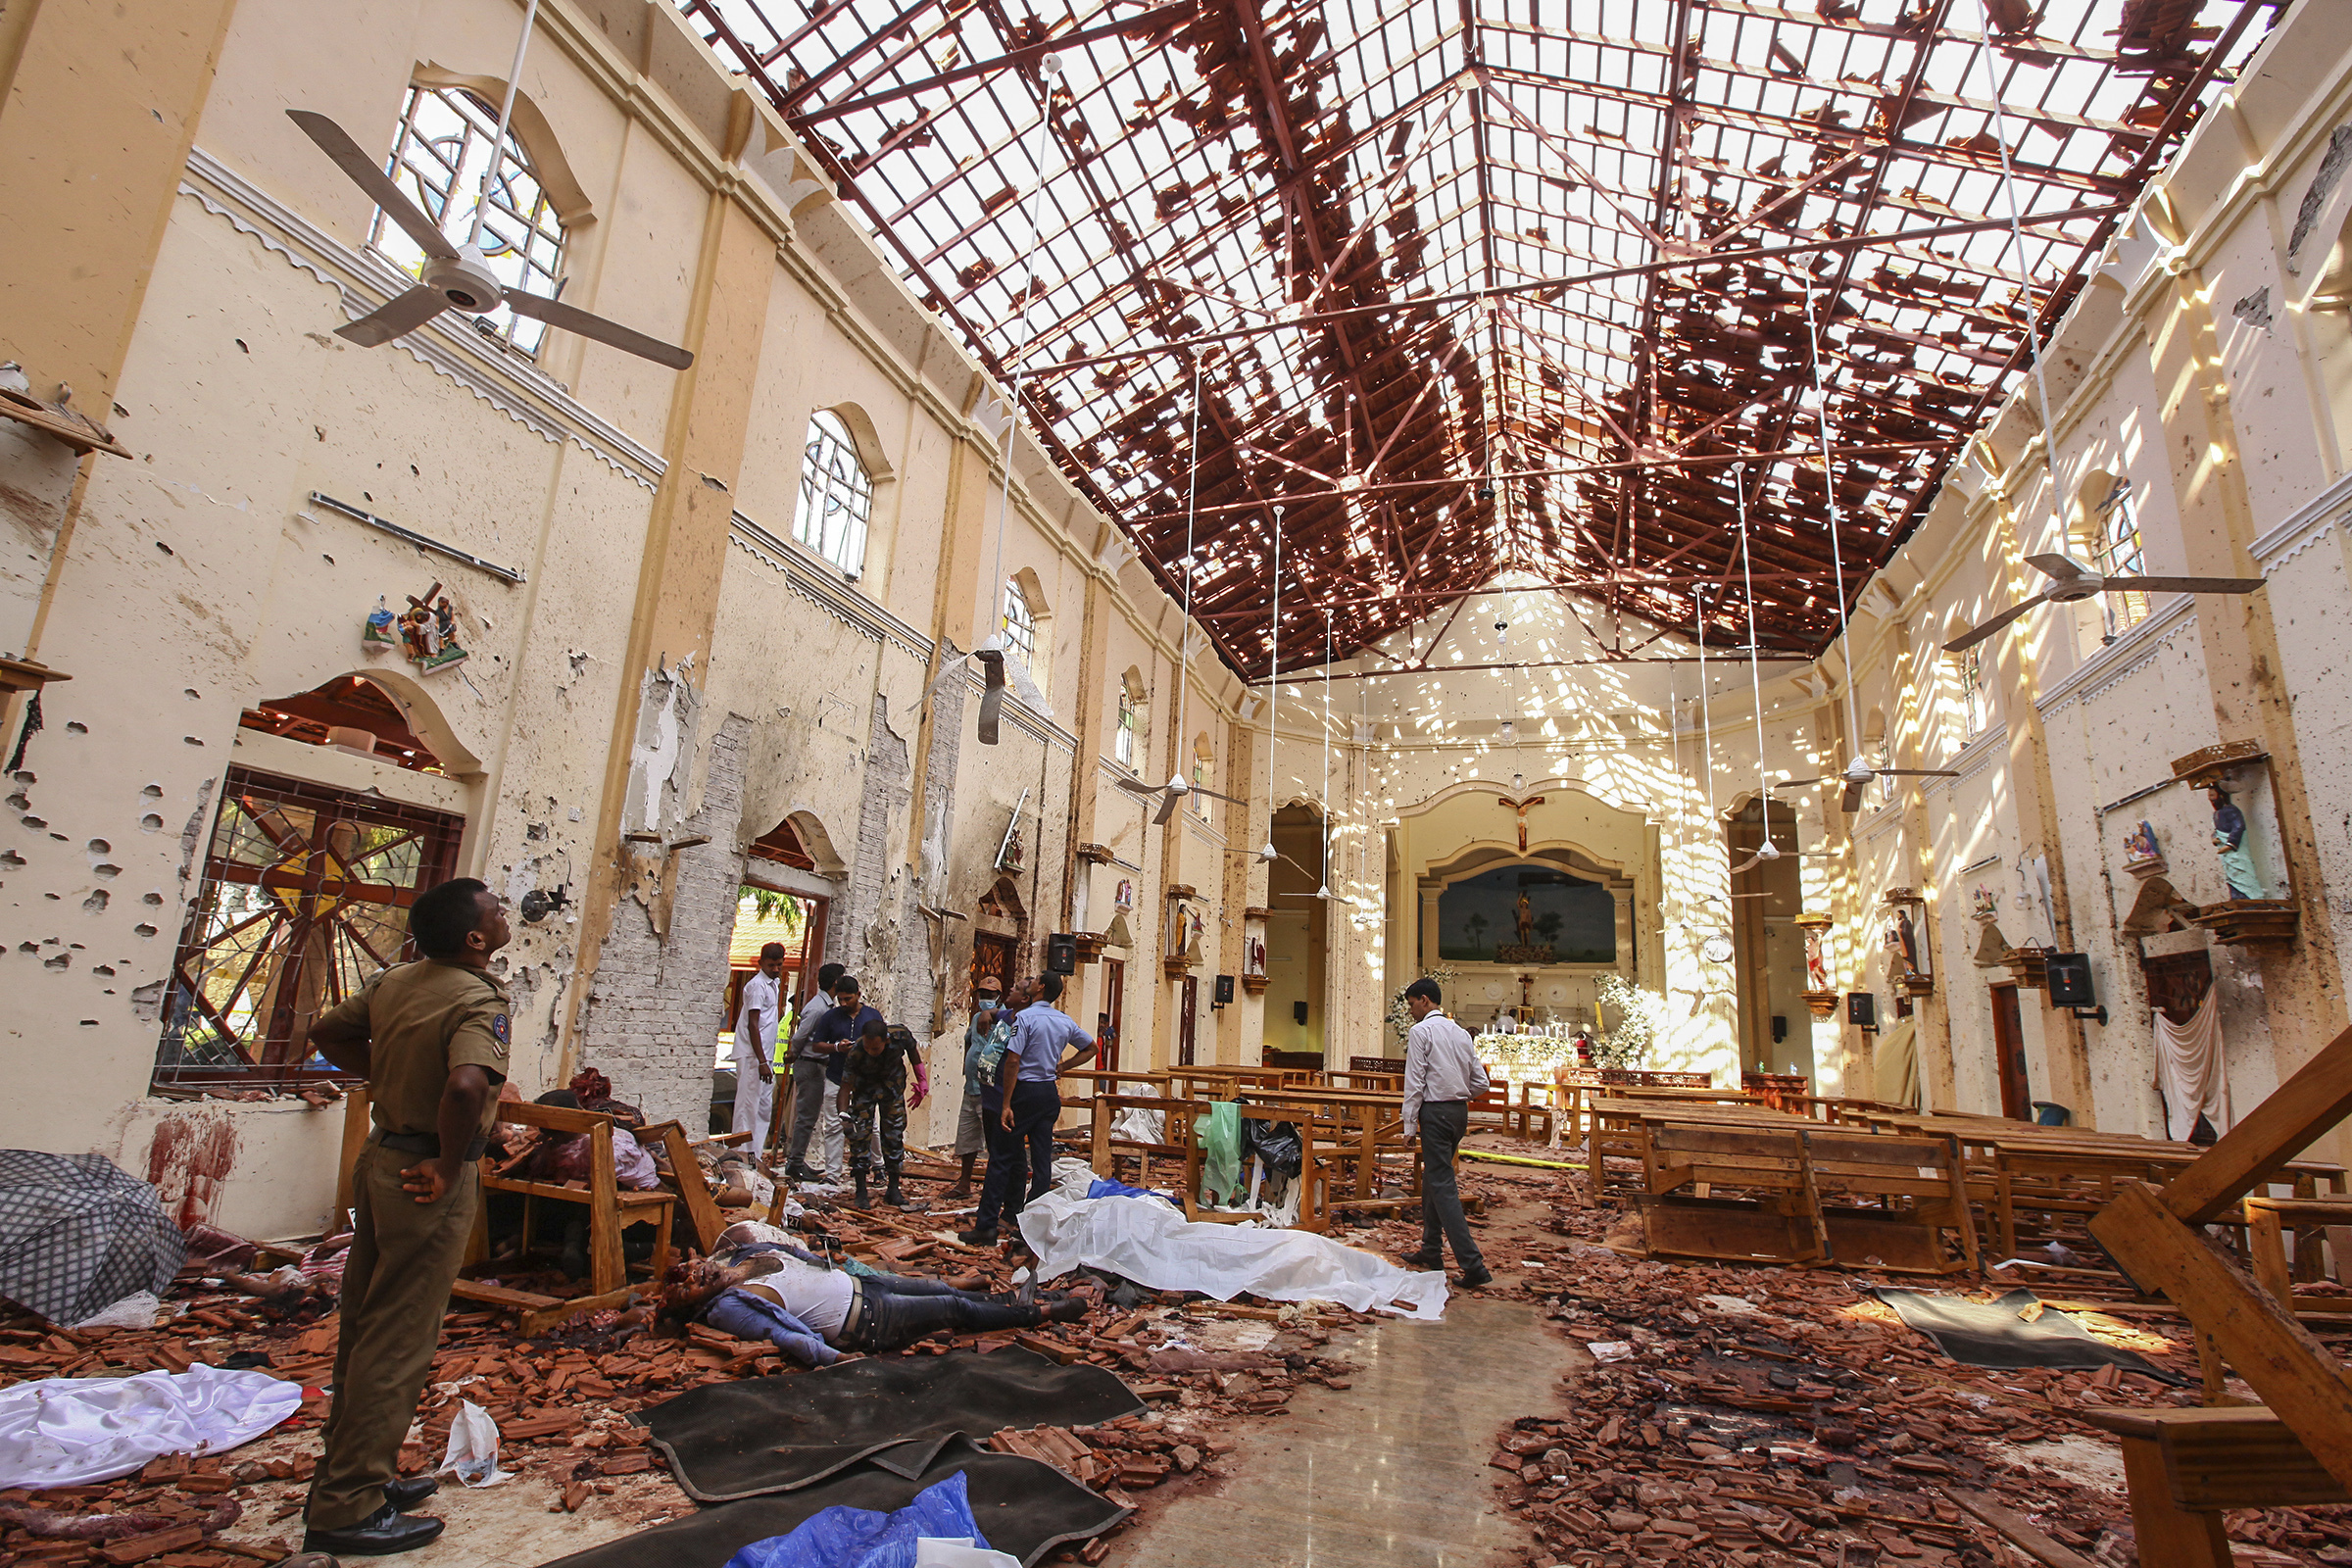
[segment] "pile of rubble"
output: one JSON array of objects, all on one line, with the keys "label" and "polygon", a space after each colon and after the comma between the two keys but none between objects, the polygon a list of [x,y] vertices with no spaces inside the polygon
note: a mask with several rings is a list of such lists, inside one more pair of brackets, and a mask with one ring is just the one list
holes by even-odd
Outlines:
[{"label": "pile of rubble", "polygon": [[[1987,1370],[1952,1362],[1862,1290],[1896,1283],[1988,1298],[2025,1281],[1877,1279],[1835,1271],[1648,1260],[1603,1245],[1614,1213],[1591,1206],[1579,1178],[1565,1178],[1546,1227],[1506,1243],[1524,1276],[1520,1286],[1591,1357],[1562,1387],[1563,1400],[1502,1428],[1492,1461],[1497,1502],[1530,1528],[1529,1564],[1605,1568],[1663,1560],[1731,1568],[1771,1561],[1911,1568],[2128,1568],[2137,1557],[2115,1441],[2073,1414],[2083,1405],[2195,1404],[2199,1393],[2121,1371]],[[2230,1518],[2240,1564],[2352,1566],[2352,1507],[2242,1512]],[[2183,1321],[2164,1308],[2083,1300],[2074,1319],[2094,1336],[2193,1381],[2198,1368]]]},{"label": "pile of rubble", "polygon": [[[270,1275],[198,1275],[192,1268],[170,1293],[155,1329],[62,1330],[22,1315],[0,1322],[0,1386],[42,1377],[121,1376],[205,1364],[255,1369],[305,1386],[301,1412],[266,1437],[226,1456],[158,1461],[140,1475],[101,1486],[0,1492],[0,1566],[160,1563],[167,1568],[217,1568],[277,1560],[296,1549],[303,1494],[316,1458],[339,1332],[328,1294],[271,1289]],[[480,1406],[500,1427],[502,1467],[543,1490],[550,1510],[608,1512],[619,1533],[693,1510],[634,1416],[693,1387],[741,1378],[799,1374],[766,1341],[742,1341],[702,1324],[671,1338],[606,1308],[525,1340],[505,1313],[468,1309],[448,1315],[419,1424],[401,1453],[404,1474],[423,1474],[440,1463],[464,1401]],[[1372,1321],[1340,1308],[1197,1300],[1128,1287],[1100,1299],[1080,1322],[916,1345],[909,1355],[1017,1344],[1057,1360],[1109,1366],[1156,1409],[1095,1429],[997,1434],[995,1446],[1049,1459],[1123,1506],[1151,1506],[1214,1476],[1236,1423],[1277,1414],[1301,1382],[1346,1387],[1346,1365],[1320,1353],[1334,1335]],[[957,1242],[955,1217],[879,1208],[865,1212],[817,1197],[801,1222],[803,1246],[883,1270],[938,1275],[972,1289],[1013,1289],[1016,1257]],[[496,1282],[541,1295],[577,1298],[586,1288],[548,1271],[503,1273]],[[1107,1552],[1107,1537],[1093,1544],[1091,1562]]]}]

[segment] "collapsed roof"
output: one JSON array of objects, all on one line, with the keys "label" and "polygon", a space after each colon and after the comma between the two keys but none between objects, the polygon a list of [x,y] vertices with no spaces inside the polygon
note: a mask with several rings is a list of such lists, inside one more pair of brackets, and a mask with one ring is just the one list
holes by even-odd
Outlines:
[{"label": "collapsed roof", "polygon": [[1598,638],[1625,658],[1703,612],[1728,644],[1747,639],[1738,518],[1745,502],[1759,644],[1813,655],[1835,640],[1845,602],[1907,536],[1969,434],[2029,366],[2028,332],[2053,329],[2143,184],[2255,46],[2283,0],[1809,0],[1807,9],[1727,0],[1075,0],[1055,18],[987,0],[678,0],[713,48],[748,74],[838,178],[921,297],[967,339],[1075,483],[1126,529],[1165,587],[1191,609],[1235,672],[1262,680],[1274,656],[1275,508],[1281,511],[1282,666],[1322,662],[1327,612],[1340,657],[1356,654],[1508,572],[1560,586]]}]

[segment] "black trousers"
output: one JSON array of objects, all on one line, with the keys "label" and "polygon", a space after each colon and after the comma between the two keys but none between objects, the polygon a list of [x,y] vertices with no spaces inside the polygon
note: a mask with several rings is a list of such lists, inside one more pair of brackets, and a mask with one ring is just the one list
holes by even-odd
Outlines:
[{"label": "black trousers", "polygon": [[983,1091],[982,1107],[989,1158],[974,1228],[994,1232],[1003,1223],[1015,1223],[1028,1199],[1042,1195],[1052,1183],[1053,1134],[1061,1107],[1056,1084],[1047,1082],[1016,1083],[1010,1092],[1014,1125],[1008,1130],[1002,1125],[1003,1102],[999,1093]]},{"label": "black trousers", "polygon": [[894,1350],[939,1333],[985,1333],[1003,1329],[1034,1327],[1043,1320],[1038,1306],[962,1291],[939,1281],[888,1275],[859,1276],[864,1311],[853,1348],[866,1351]]},{"label": "black trousers", "polygon": [[1424,1257],[1443,1258],[1441,1240],[1450,1245],[1458,1265],[1467,1272],[1483,1266],[1482,1256],[1468,1225],[1459,1195],[1455,1168],[1458,1149],[1467,1131],[1468,1111],[1467,1101],[1424,1102],[1419,1107],[1423,1235],[1420,1251]]}]

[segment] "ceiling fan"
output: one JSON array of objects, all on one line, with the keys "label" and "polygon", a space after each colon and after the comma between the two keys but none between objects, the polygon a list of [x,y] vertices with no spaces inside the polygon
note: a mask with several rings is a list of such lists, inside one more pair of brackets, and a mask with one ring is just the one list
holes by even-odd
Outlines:
[{"label": "ceiling fan", "polygon": [[478,240],[486,203],[477,208],[474,234],[462,245],[454,245],[335,122],[314,111],[288,110],[289,118],[426,253],[422,280],[372,313],[336,329],[336,335],[367,348],[380,346],[418,328],[447,310],[483,314],[504,306],[519,314],[676,369],[685,369],[695,362],[693,354],[557,300],[501,284],[489,270]]},{"label": "ceiling fan", "polygon": [[2230,594],[2248,594],[2265,586],[2263,578],[2214,578],[2178,576],[2103,575],[2062,554],[2043,554],[2026,557],[2026,563],[2051,580],[2049,586],[1944,645],[1945,653],[1958,653],[1977,645],[2042,603],[2077,603],[2106,592],[2128,591]]},{"label": "ceiling fan", "polygon": [[[1765,716],[1760,688],[1760,645],[1757,636],[1751,566],[1749,562],[1745,497],[1745,464],[1735,466],[1735,485],[1739,508],[1738,520],[1743,579],[1746,591],[1749,633],[1748,648],[1758,751],[1759,804],[1762,815],[1762,832],[1758,845],[1746,859],[1733,866],[1731,874],[1735,876],[1781,858],[1782,853],[1773,842],[1770,809],[1770,790],[1764,783]],[[1729,896],[1735,898],[1763,896],[1761,891]]]},{"label": "ceiling fan", "polygon": [[499,117],[498,135],[476,200],[470,232],[463,244],[453,244],[437,222],[420,210],[336,122],[312,110],[288,110],[288,116],[425,254],[421,280],[370,314],[336,329],[336,335],[364,347],[377,347],[415,330],[449,309],[477,315],[505,308],[675,369],[688,368],[695,355],[554,299],[503,285],[491,271],[480,244],[489,210],[489,193],[503,164],[515,89],[535,20],[536,2],[527,9]]},{"label": "ceiling fan", "polygon": [[1864,790],[1874,778],[1906,777],[1959,777],[1957,770],[1939,769],[1873,768],[1864,758],[1856,756],[1842,772],[1800,779],[1784,779],[1773,784],[1774,789],[1796,789],[1838,780],[1844,782],[1839,804],[1840,810],[1850,814],[1860,808]]},{"label": "ceiling fan", "polygon": [[1190,795],[1202,795],[1234,804],[1248,806],[1246,801],[1187,780],[1180,775],[1173,775],[1165,785],[1151,785],[1135,779],[1118,779],[1117,788],[1142,798],[1163,797],[1159,809],[1153,818],[1154,825],[1164,825],[1171,820],[1184,798]]}]

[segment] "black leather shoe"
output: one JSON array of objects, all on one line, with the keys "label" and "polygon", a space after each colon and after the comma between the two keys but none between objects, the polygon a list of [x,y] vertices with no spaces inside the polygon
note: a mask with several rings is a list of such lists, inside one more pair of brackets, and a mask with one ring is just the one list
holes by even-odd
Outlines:
[{"label": "black leather shoe", "polygon": [[339,1557],[393,1554],[418,1548],[441,1536],[445,1523],[437,1518],[405,1515],[388,1502],[382,1509],[356,1524],[337,1530],[306,1530],[304,1540],[305,1550],[327,1552]]},{"label": "black leather shoe", "polygon": [[1424,1253],[1401,1254],[1397,1259],[1399,1264],[1409,1269],[1420,1271],[1428,1271],[1441,1270],[1444,1265],[1444,1256],[1434,1256]]},{"label": "black leather shoe", "polygon": [[1457,1283],[1460,1289],[1475,1290],[1491,1282],[1494,1277],[1491,1271],[1482,1265],[1466,1270],[1459,1277]]},{"label": "black leather shoe", "polygon": [[957,1240],[967,1246],[976,1247],[995,1246],[998,1240],[998,1232],[991,1227],[957,1232]]},{"label": "black leather shoe", "polygon": [[386,1484],[383,1489],[386,1501],[399,1512],[405,1513],[438,1492],[439,1480],[431,1475],[396,1479]]}]

